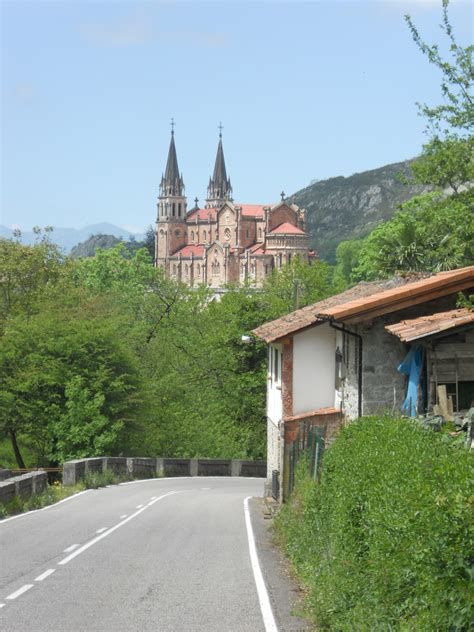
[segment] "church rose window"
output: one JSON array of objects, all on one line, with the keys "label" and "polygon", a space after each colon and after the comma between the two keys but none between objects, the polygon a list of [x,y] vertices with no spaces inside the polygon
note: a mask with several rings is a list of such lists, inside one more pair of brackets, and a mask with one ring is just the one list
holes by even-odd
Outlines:
[{"label": "church rose window", "polygon": [[179,230],[175,230],[175,234],[177,237],[180,236],[180,232]]},{"label": "church rose window", "polygon": [[229,228],[226,228],[224,232],[224,236],[227,241],[229,241],[231,238],[231,232]]}]

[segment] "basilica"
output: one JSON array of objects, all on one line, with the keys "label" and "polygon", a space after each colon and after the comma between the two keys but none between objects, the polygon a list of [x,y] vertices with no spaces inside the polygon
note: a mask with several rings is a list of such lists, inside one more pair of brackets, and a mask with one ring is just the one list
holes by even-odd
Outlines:
[{"label": "basilica", "polygon": [[164,269],[167,276],[180,281],[192,287],[204,284],[214,288],[221,288],[228,284],[248,282],[259,287],[274,268],[280,268],[296,256],[305,262],[310,260],[316,255],[308,249],[308,241],[305,231],[305,211],[286,201],[282,192],[282,200],[275,205],[243,204],[233,201],[231,182],[227,175],[221,133],[219,139],[213,174],[209,181],[206,203],[203,208],[199,207],[196,199],[194,208],[188,210],[183,178],[179,171],[173,129],[172,132],[166,168],[161,180],[158,198],[155,265]]}]

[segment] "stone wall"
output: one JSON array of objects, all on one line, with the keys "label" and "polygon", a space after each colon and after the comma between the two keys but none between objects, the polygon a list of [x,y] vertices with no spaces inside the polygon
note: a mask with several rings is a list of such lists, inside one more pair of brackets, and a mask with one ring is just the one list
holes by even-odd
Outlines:
[{"label": "stone wall", "polygon": [[42,492],[46,489],[47,481],[47,476],[46,472],[40,471],[27,473],[19,476],[12,477],[0,482],[0,503],[6,503],[17,497],[24,499]]},{"label": "stone wall", "polygon": [[[393,336],[387,333],[384,328],[387,323],[386,319],[382,318],[370,325],[356,325],[350,329],[362,336],[363,345],[362,358],[362,415],[368,415],[399,411],[405,396],[406,386],[406,377],[397,371],[397,367],[405,357],[408,347]],[[349,356],[345,358],[347,372],[342,391],[342,403],[345,417],[351,420],[358,417],[358,340],[353,336],[347,336],[348,340],[345,349]]]},{"label": "stone wall", "polygon": [[65,462],[63,468],[63,484],[68,486],[78,483],[89,473],[111,470],[117,475],[126,478],[141,478],[191,476],[235,476],[266,477],[266,460],[238,460],[206,459],[125,457],[99,457]]}]

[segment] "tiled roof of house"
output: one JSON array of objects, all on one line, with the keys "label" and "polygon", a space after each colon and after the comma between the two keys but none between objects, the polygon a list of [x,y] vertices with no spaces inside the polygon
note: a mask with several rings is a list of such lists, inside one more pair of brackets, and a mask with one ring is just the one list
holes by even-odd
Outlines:
[{"label": "tiled roof of house", "polygon": [[191,256],[196,257],[201,257],[204,255],[205,247],[204,245],[186,245],[171,255],[171,258],[176,258],[180,256],[182,257],[186,257],[190,258]]},{"label": "tiled roof of house", "polygon": [[305,234],[303,230],[287,222],[281,224],[271,231],[270,234]]},{"label": "tiled roof of house", "polygon": [[403,342],[409,342],[436,334],[445,331],[474,323],[474,311],[466,308],[461,309],[456,309],[427,316],[423,316],[416,318],[399,322],[385,327],[388,332],[396,336]]},{"label": "tiled roof of house", "polygon": [[474,286],[474,266],[460,269],[428,276],[395,277],[389,280],[366,283],[360,283],[349,290],[314,304],[295,311],[287,315],[258,327],[253,333],[267,342],[271,342],[295,332],[322,323],[324,318],[343,322],[360,322],[385,313],[395,312],[406,307],[428,301],[439,296],[445,296]]}]

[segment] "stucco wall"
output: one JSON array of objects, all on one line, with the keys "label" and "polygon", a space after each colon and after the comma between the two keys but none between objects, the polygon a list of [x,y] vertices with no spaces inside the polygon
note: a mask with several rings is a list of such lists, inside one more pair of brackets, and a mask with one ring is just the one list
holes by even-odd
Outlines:
[{"label": "stucco wall", "polygon": [[335,331],[326,323],[295,335],[293,341],[293,415],[311,411],[315,409],[334,406],[335,390]]},{"label": "stucco wall", "polygon": [[[271,373],[271,364],[269,360],[267,363],[267,417],[276,425],[282,418],[283,411],[282,410],[282,397],[281,376],[279,382],[275,382]],[[275,347],[280,351],[282,351],[282,345],[268,345],[269,354],[272,353]],[[281,375],[281,366],[280,368],[280,377]]]}]

